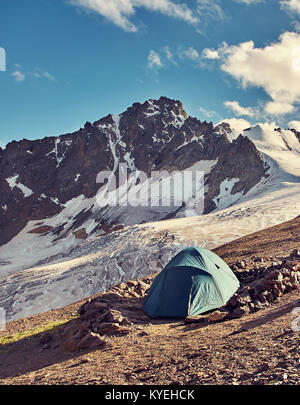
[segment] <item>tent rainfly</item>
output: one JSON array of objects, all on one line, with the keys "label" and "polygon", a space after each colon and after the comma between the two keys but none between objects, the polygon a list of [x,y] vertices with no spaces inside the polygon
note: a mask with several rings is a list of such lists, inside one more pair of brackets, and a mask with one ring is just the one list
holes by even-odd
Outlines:
[{"label": "tent rainfly", "polygon": [[143,305],[144,312],[151,318],[166,317],[182,317],[198,315],[218,308],[226,304],[239,287],[239,281],[226,263],[218,256],[212,252],[204,248],[198,247],[190,247],[177,254],[165,267],[154,280]]}]

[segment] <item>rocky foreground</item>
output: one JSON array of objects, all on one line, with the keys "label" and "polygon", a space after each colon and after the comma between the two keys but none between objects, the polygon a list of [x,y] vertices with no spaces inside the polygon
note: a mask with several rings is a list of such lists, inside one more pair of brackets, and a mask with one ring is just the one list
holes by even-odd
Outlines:
[{"label": "rocky foreground", "polygon": [[138,280],[131,280],[126,283],[120,283],[107,291],[64,308],[9,322],[5,332],[0,332],[0,384],[170,384],[281,385],[298,385],[300,381],[299,323],[300,303],[299,285],[300,271],[299,232],[292,238],[286,236],[298,228],[299,218],[289,222],[238,240],[219,249],[228,262],[241,282],[241,287],[225,306],[209,314],[183,319],[163,319],[151,320],[141,309],[145,297],[155,275]]},{"label": "rocky foreground", "polygon": [[[141,280],[131,280],[126,283],[121,283],[95,298],[87,301],[78,310],[79,316],[64,329],[61,337],[64,342],[64,349],[71,351],[79,351],[83,349],[97,348],[105,346],[109,341],[108,337],[116,335],[125,335],[131,332],[145,317],[141,312],[141,306],[124,307],[124,299],[134,298],[142,303],[151,285],[153,278],[145,278]],[[233,266],[242,285],[224,307],[205,315],[187,317],[184,322],[189,324],[201,322],[218,322],[241,317],[268,307],[274,302],[279,302],[282,296],[294,290],[298,290],[300,286],[300,261],[300,252],[296,248],[288,257],[275,261],[268,265],[264,265],[270,258],[253,257],[250,264],[258,261],[261,265],[253,269],[247,269],[246,261],[239,261]]]},{"label": "rocky foreground", "polygon": [[259,270],[255,276],[251,270],[242,269],[239,274],[242,286],[225,307],[211,313],[195,317],[188,317],[184,320],[151,320],[140,310],[153,278],[134,280],[119,285],[77,306],[77,313],[71,312],[74,318],[58,327],[0,347],[1,364],[0,371],[0,384],[234,384],[300,384],[299,329],[295,309],[300,308],[299,289],[300,273],[298,269],[300,264],[290,257]]}]

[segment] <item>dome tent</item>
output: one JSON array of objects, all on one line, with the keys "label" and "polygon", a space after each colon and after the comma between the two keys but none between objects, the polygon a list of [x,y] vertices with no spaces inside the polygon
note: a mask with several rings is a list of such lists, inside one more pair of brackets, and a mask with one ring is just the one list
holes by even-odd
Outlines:
[{"label": "dome tent", "polygon": [[165,267],[154,280],[143,305],[143,309],[146,314],[152,318],[161,317],[182,317],[198,315],[220,307],[226,304],[239,287],[239,281],[226,263],[218,256],[212,252],[204,248],[198,247],[190,247],[177,254]]}]

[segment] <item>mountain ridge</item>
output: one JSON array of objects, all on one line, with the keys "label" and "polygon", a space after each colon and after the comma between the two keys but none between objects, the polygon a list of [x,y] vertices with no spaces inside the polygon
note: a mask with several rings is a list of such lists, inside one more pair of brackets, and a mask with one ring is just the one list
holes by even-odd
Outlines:
[{"label": "mountain ridge", "polygon": [[[99,189],[96,179],[98,173],[104,170],[111,170],[117,174],[117,168],[120,163],[126,164],[130,172],[138,170],[150,175],[151,171],[180,171],[188,169],[198,162],[207,160],[205,178],[207,191],[204,203],[204,214],[217,208],[215,201],[222,181],[232,178],[237,178],[243,172],[243,180],[240,179],[229,193],[247,193],[266,173],[266,166],[251,143],[240,137],[231,142],[227,136],[231,130],[227,123],[214,126],[212,122],[202,122],[186,113],[180,101],[162,97],[158,100],[148,100],[143,103],[135,103],[120,115],[108,115],[92,123],[86,122],[84,127],[75,132],[33,141],[25,140],[10,142],[0,154],[0,184],[2,191],[0,198],[0,227],[4,230],[0,237],[0,245],[8,242],[25,227],[29,220],[41,220],[60,214],[67,202],[82,195],[87,199],[94,197]],[[113,214],[109,220],[104,214],[104,222],[98,229],[101,233],[102,225],[127,225],[126,221],[118,221]],[[167,216],[177,215],[177,210],[170,210],[166,213],[153,215],[149,220],[160,220]],[[101,224],[102,211],[100,210],[95,219]],[[252,172],[250,176],[247,170],[250,166]],[[230,164],[230,160],[235,161],[238,165]],[[76,230],[76,225],[67,232]],[[57,234],[61,234],[60,229],[56,229]]]}]

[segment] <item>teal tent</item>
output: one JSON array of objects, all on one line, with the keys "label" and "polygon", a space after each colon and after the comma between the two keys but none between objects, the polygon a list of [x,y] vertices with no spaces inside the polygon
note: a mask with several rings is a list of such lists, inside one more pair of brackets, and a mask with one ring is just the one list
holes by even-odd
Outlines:
[{"label": "teal tent", "polygon": [[160,317],[181,317],[192,316],[207,312],[225,305],[239,287],[239,281],[226,263],[218,256],[212,252],[204,248],[198,247],[190,247],[177,254],[165,267],[154,280],[143,305],[143,309],[151,318]]}]

